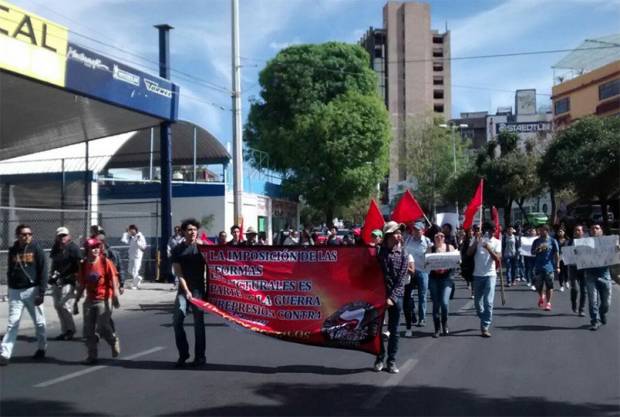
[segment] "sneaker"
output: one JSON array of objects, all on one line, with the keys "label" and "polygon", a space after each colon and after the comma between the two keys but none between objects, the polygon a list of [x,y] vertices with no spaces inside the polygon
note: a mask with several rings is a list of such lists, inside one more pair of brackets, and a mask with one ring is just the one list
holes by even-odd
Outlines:
[{"label": "sneaker", "polygon": [[427,322],[423,319],[419,321],[416,325],[418,327],[425,327],[426,323]]},{"label": "sneaker", "polygon": [[539,297],[538,303],[538,307],[541,308],[542,308],[545,303],[545,297],[543,296],[541,297]]},{"label": "sneaker", "polygon": [[411,338],[413,335],[412,330],[409,329],[405,331],[404,336],[404,337]]},{"label": "sneaker", "polygon": [[560,288],[560,292],[564,292],[565,289],[564,286],[561,286]]},{"label": "sneaker", "polygon": [[119,356],[120,354],[120,342],[118,337],[116,337],[115,342],[111,345],[111,349],[112,357],[115,358]]},{"label": "sneaker", "polygon": [[132,290],[136,290],[137,288],[137,287],[132,285],[131,288]]},{"label": "sneaker", "polygon": [[531,290],[536,291],[536,289],[535,285],[532,284],[530,287]]},{"label": "sneaker", "polygon": [[175,368],[182,368],[185,364],[188,358],[189,360],[189,355],[185,356],[180,356],[175,363]]},{"label": "sneaker", "polygon": [[544,309],[546,311],[551,311],[552,307],[550,302],[546,303],[546,305]]},{"label": "sneaker", "polygon": [[92,356],[88,356],[82,363],[86,365],[95,365],[97,362],[98,361],[96,357]]},{"label": "sneaker", "polygon": [[45,359],[46,352],[42,349],[38,349],[35,353],[32,358],[36,360],[40,360]]},{"label": "sneaker", "polygon": [[382,332],[383,336],[383,337],[388,338],[389,338],[390,334],[390,331],[386,330]]},{"label": "sneaker", "polygon": [[570,284],[571,283],[567,282],[565,284],[566,289],[570,289]]},{"label": "sneaker", "polygon": [[64,340],[69,341],[74,339],[75,332],[73,331],[67,331],[64,336]]},{"label": "sneaker", "polygon": [[387,372],[393,374],[395,374],[399,373],[399,370],[395,364],[396,363],[390,362],[387,366]]},{"label": "sneaker", "polygon": [[585,317],[585,314],[583,310],[580,310],[578,314],[579,317]]},{"label": "sneaker", "polygon": [[206,358],[202,357],[204,358],[196,358],[191,362],[191,366],[196,368],[205,366],[206,364]]},{"label": "sneaker", "polygon": [[491,337],[491,333],[487,330],[489,329],[483,328],[481,332],[481,336],[486,338],[490,338]]},{"label": "sneaker", "polygon": [[434,332],[432,336],[434,338],[439,338],[440,334],[440,333],[438,330]]},{"label": "sneaker", "polygon": [[3,356],[0,356],[0,366],[7,366],[9,362],[9,359]]},{"label": "sneaker", "polygon": [[606,316],[602,314],[600,316],[600,320],[601,324],[606,325],[607,323]]},{"label": "sneaker", "polygon": [[373,370],[376,372],[380,372],[383,370],[384,366],[383,361],[379,359],[377,359],[374,364],[373,366]]},{"label": "sneaker", "polygon": [[63,333],[59,335],[54,338],[54,340],[58,341],[62,341],[66,340],[66,333]]},{"label": "sneaker", "polygon": [[600,326],[601,325],[597,322],[595,323],[593,323],[590,328],[591,331],[597,331]]}]

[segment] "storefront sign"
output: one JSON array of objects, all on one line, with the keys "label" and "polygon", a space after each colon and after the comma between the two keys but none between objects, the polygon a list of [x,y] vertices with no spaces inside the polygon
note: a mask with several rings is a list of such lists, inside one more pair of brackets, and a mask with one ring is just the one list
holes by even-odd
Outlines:
[{"label": "storefront sign", "polygon": [[552,128],[551,122],[518,122],[514,123],[496,123],[496,133],[504,132],[523,133],[550,132]]}]

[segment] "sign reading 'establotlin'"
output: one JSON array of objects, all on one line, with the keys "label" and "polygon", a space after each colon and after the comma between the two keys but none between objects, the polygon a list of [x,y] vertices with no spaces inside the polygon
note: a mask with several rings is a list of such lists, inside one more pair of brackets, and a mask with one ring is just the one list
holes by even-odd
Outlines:
[{"label": "sign reading 'establotlin'", "polygon": [[526,122],[504,123],[496,123],[496,133],[505,132],[503,131],[518,133],[548,132],[552,130],[551,122],[539,121],[541,122]]}]

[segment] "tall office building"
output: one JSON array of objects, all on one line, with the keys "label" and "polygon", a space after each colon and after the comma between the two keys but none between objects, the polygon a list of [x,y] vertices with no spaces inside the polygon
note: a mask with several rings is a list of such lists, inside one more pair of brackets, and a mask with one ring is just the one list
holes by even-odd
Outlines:
[{"label": "tall office building", "polygon": [[451,97],[450,31],[442,33],[431,29],[430,5],[425,3],[388,1],[383,9],[383,29],[370,28],[359,42],[371,55],[371,67],[377,72],[379,80],[379,94],[383,97],[392,119],[393,137],[390,150],[389,199],[402,192],[410,184],[405,161],[406,150],[403,138],[407,119],[418,117],[442,116],[446,121],[450,119]]}]

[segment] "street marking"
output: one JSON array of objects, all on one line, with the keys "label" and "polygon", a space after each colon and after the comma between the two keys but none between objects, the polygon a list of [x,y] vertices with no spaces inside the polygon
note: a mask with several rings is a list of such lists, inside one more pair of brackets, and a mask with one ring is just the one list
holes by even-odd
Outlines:
[{"label": "street marking", "polygon": [[[400,369],[399,373],[392,376],[382,383],[381,386],[383,388],[390,388],[395,386],[399,384],[413,369],[418,362],[418,359],[408,359],[403,365]],[[365,402],[361,407],[365,409],[370,409],[375,407],[380,404],[380,403],[389,392],[389,389],[386,389],[378,391]]]},{"label": "street marking", "polygon": [[[109,365],[100,365],[92,367],[72,373],[47,381],[34,385],[35,388],[43,388],[62,382],[88,374],[109,367]],[[126,357],[122,357],[118,359],[125,360],[130,360],[156,352],[165,349],[163,346],[158,346]]]}]

